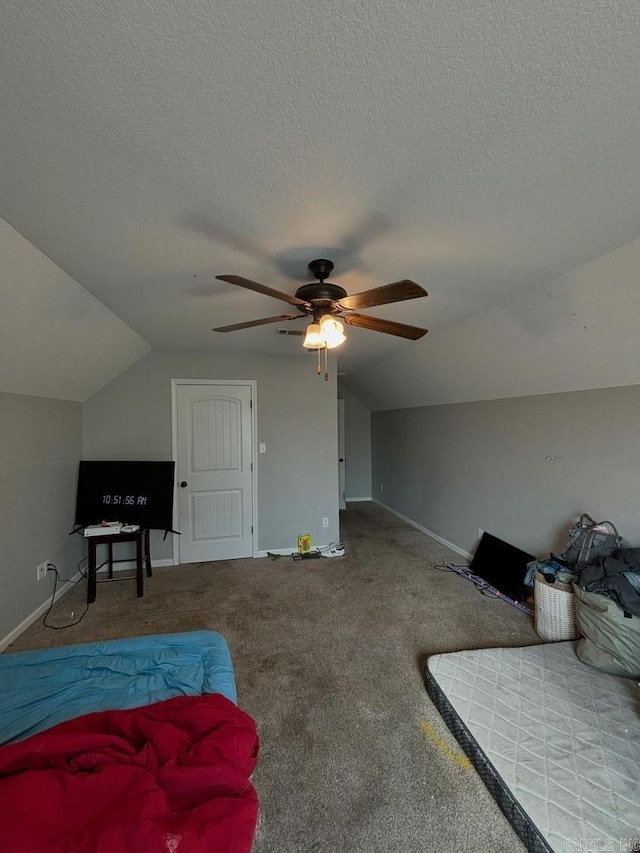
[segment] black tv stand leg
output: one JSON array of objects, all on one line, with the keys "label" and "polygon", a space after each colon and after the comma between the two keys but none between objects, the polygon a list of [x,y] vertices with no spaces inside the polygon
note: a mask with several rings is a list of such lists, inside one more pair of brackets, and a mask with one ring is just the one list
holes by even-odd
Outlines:
[{"label": "black tv stand leg", "polygon": [[88,550],[88,574],[87,601],[88,604],[95,602],[97,589],[96,568],[96,547],[94,542],[89,541]]},{"label": "black tv stand leg", "polygon": [[152,577],[152,568],[150,556],[150,533],[149,529],[146,529],[144,535],[144,543],[145,561],[147,577]]},{"label": "black tv stand leg", "polygon": [[136,548],[136,589],[137,597],[142,597],[144,593],[144,584],[143,561],[142,547],[144,540],[144,534],[141,532],[142,542],[138,541]]}]

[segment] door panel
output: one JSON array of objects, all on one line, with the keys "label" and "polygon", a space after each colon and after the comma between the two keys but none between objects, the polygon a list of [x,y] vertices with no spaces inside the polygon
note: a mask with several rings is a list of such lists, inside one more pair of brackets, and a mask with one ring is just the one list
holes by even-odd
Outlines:
[{"label": "door panel", "polygon": [[247,385],[199,385],[179,384],[177,388],[177,430],[180,531],[179,548],[181,563],[228,559],[253,556],[252,512],[253,503],[251,387]]},{"label": "door panel", "polygon": [[192,539],[200,541],[211,538],[218,539],[242,538],[242,490],[227,491],[191,493],[192,506],[191,510],[192,530]]},{"label": "door panel", "polygon": [[242,436],[241,425],[241,405],[238,399],[218,398],[193,401],[191,405],[192,431],[192,439],[191,446],[192,452],[191,467],[192,471],[204,472],[218,470],[232,470],[239,471],[241,467]]}]

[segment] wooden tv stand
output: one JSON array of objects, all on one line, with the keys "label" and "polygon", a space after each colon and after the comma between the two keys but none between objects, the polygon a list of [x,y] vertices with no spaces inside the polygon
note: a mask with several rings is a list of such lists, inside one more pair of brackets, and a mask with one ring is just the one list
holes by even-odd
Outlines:
[{"label": "wooden tv stand", "polygon": [[[108,566],[108,580],[128,580],[132,578],[113,578],[113,564],[120,562],[129,562],[129,558],[119,559],[113,559],[113,544],[131,542],[136,542],[136,592],[138,597],[142,597],[144,593],[144,568],[148,577],[152,577],[148,529],[141,529],[135,532],[99,535],[87,537],[88,545],[88,585],[87,600],[88,604],[95,602],[97,586],[97,571],[104,566]],[[97,566],[97,545],[106,544],[108,551],[107,559]]]}]

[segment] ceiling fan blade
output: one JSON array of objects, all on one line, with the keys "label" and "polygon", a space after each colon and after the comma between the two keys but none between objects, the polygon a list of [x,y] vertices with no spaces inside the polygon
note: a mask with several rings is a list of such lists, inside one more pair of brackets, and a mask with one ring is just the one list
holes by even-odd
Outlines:
[{"label": "ceiling fan blade", "polygon": [[212,331],[219,332],[230,332],[247,328],[283,321],[294,320],[302,318],[305,315],[299,314],[292,314],[290,315],[281,315],[249,321],[212,329]]},{"label": "ceiling fan blade", "polygon": [[413,340],[417,340],[424,336],[428,330],[380,318],[352,313],[341,318],[349,325],[356,326]]},{"label": "ceiling fan blade", "polygon": [[428,295],[427,291],[411,280],[403,280],[348,296],[339,300],[339,306],[346,309],[355,310],[416,298]]},{"label": "ceiling fan blade", "polygon": [[217,275],[216,279],[240,286],[245,288],[289,303],[293,305],[301,305],[308,306],[308,303],[292,295],[285,293],[248,279],[241,276],[231,275]]}]

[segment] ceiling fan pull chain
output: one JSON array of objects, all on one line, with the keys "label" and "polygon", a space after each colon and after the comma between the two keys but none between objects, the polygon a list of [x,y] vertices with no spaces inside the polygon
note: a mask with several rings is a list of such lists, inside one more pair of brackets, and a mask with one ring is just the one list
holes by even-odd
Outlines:
[{"label": "ceiling fan pull chain", "polygon": [[328,381],[328,347],[326,346],[324,347],[325,359],[325,375],[324,377],[325,381]]},{"label": "ceiling fan pull chain", "polygon": [[321,350],[319,347],[317,350],[318,361],[317,370],[317,374],[320,375],[321,373]]}]

